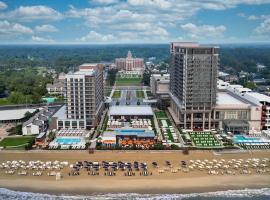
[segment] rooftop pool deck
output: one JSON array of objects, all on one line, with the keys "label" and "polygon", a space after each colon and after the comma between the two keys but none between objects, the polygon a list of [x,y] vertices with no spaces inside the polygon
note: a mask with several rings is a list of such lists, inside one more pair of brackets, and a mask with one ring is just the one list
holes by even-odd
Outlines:
[{"label": "rooftop pool deck", "polygon": [[110,132],[112,135],[125,136],[130,136],[147,137],[155,137],[155,134],[153,130],[136,129],[132,129],[126,128],[128,129],[116,129]]},{"label": "rooftop pool deck", "polygon": [[118,132],[124,132],[131,133],[136,132],[136,133],[140,132],[144,132],[147,130],[135,129],[121,129],[119,130],[115,130]]}]

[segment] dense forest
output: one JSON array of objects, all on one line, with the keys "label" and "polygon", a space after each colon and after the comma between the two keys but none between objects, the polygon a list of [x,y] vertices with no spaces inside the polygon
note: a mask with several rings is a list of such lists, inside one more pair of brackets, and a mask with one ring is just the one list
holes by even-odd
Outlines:
[{"label": "dense forest", "polygon": [[[166,67],[170,57],[168,44],[152,45],[147,45],[64,45],[60,46],[54,45],[49,46],[43,45],[35,45],[37,46],[28,45],[24,46],[20,45],[14,46],[10,45],[0,46],[0,97],[6,92],[8,92],[8,98],[0,99],[0,104],[35,103],[39,102],[42,96],[46,95],[46,84],[53,82],[51,75],[47,73],[40,73],[40,68],[45,68],[54,69],[58,72],[67,72],[75,69],[79,64],[90,62],[97,62],[110,63],[114,62],[115,58],[122,57],[126,57],[128,50],[131,50],[134,57],[141,57],[148,61],[149,59],[155,63],[159,63],[161,67]],[[220,45],[220,70],[236,76],[241,71],[252,73],[256,73],[256,77],[261,78],[270,79],[270,46],[264,45],[243,46],[227,45]],[[263,64],[267,67],[259,72],[257,72],[257,63]],[[144,74],[144,83],[148,85],[150,73],[148,72]],[[114,82],[113,78],[116,71],[109,71],[112,73],[108,73],[110,82]],[[108,83],[110,86],[112,83]]]},{"label": "dense forest", "polygon": [[47,73],[42,73],[37,70],[33,68],[27,68],[19,70],[7,70],[0,73],[0,95],[7,91],[8,93],[8,98],[0,98],[0,105],[11,104],[25,104],[40,103],[41,97],[47,94],[46,85],[48,83],[52,83],[53,79],[51,75]]},{"label": "dense forest", "polygon": [[[73,69],[81,63],[90,62],[114,62],[114,59],[118,57],[126,57],[127,51],[131,50],[134,57],[141,57],[146,60],[151,57],[155,57],[154,62],[169,61],[169,44],[151,45],[144,45],[139,45],[65,45],[59,46],[55,45],[47,46],[43,45],[33,46],[29,45],[23,46],[14,46],[10,45],[4,46],[0,46],[0,70],[25,68],[30,67],[44,67],[56,69],[57,72],[66,72]],[[251,46],[245,45],[247,46],[220,45],[220,69],[231,74],[238,74],[241,70],[247,72],[256,72],[256,64],[259,63],[269,67],[260,74],[266,78],[270,78],[270,74],[269,70],[270,64],[270,46],[256,45]]]},{"label": "dense forest", "polygon": [[131,50],[133,57],[141,57],[146,59],[150,57],[156,57],[157,62],[168,59],[169,51],[169,45],[97,45],[85,46],[83,45],[79,46],[75,45],[69,46],[32,46],[0,46],[0,65],[2,70],[11,68],[15,69],[27,67],[42,66],[42,67],[53,68],[58,72],[66,72],[71,69],[83,63],[92,62],[114,62],[115,58],[122,57],[126,57],[128,50]]}]

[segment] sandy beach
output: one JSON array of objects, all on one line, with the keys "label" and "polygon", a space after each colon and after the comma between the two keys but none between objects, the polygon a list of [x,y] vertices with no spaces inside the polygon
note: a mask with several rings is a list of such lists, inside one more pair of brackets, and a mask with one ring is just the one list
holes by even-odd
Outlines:
[{"label": "sandy beach", "polygon": [[4,162],[8,160],[22,160],[27,161],[31,160],[52,161],[56,160],[67,161],[71,164],[77,161],[100,161],[104,160],[109,161],[122,161],[131,162],[135,161],[143,162],[147,162],[149,166],[148,170],[154,174],[146,177],[137,175],[132,177],[124,176],[124,172],[120,171],[116,171],[116,176],[110,177],[102,175],[98,176],[89,176],[83,169],[81,175],[77,176],[68,176],[69,166],[62,170],[63,179],[59,181],[55,181],[55,177],[51,177],[44,175],[40,177],[30,176],[8,175],[4,173],[4,170],[0,170],[0,187],[23,191],[30,191],[34,192],[60,194],[58,193],[77,194],[104,193],[123,193],[127,192],[138,193],[186,193],[218,191],[231,189],[260,188],[270,188],[270,173],[258,174],[254,172],[248,175],[243,175],[239,174],[233,175],[208,175],[207,171],[202,171],[196,170],[185,173],[181,171],[174,173],[169,172],[159,174],[157,169],[153,168],[151,164],[154,160],[158,163],[160,168],[165,167],[165,161],[168,160],[172,163],[172,167],[178,167],[181,160],[190,161],[188,160],[205,159],[240,159],[257,158],[270,158],[270,151],[265,151],[238,153],[230,153],[217,155],[210,151],[193,151],[188,155],[183,155],[181,151],[171,152],[131,151],[127,152],[117,151],[95,152],[95,154],[89,154],[86,152],[75,152],[68,151],[50,152],[46,151],[42,152],[3,152],[0,152],[0,162]]}]

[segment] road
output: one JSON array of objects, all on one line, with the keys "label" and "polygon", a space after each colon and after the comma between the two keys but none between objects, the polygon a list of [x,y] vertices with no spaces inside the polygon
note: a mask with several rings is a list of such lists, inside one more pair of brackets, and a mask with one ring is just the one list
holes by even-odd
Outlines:
[{"label": "road", "polygon": [[[132,88],[131,90],[127,89],[125,89],[121,90],[121,98],[118,99],[119,103],[119,105],[126,105],[127,100],[127,96],[129,92],[130,94],[130,105],[137,105],[138,100],[140,103],[140,105],[147,105],[147,103],[145,103],[144,104],[143,99],[138,99],[136,95],[136,90],[139,90],[137,89]],[[113,99],[111,103],[110,102],[110,106],[116,105],[117,99]],[[138,89],[141,90],[141,89],[142,88]]]},{"label": "road", "polygon": [[115,89],[118,90],[149,90],[150,89],[149,86],[115,86]]}]

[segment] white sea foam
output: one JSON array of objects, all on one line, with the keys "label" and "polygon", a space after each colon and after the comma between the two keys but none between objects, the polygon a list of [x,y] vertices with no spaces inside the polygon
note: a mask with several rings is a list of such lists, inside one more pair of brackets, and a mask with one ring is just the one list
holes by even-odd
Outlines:
[{"label": "white sea foam", "polygon": [[252,199],[256,197],[258,199],[270,199],[270,188],[255,189],[233,190],[213,192],[202,193],[180,194],[152,194],[122,193],[114,194],[110,193],[106,194],[91,194],[86,196],[78,195],[64,195],[66,194],[58,195],[44,194],[27,192],[23,192],[15,191],[3,188],[0,188],[0,199],[19,200],[37,200],[35,199],[42,200],[89,200],[123,200],[127,199],[142,200],[177,200],[200,199],[202,198],[206,200],[209,199],[219,199],[226,198],[231,200],[235,198],[240,199]]}]

